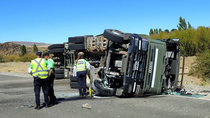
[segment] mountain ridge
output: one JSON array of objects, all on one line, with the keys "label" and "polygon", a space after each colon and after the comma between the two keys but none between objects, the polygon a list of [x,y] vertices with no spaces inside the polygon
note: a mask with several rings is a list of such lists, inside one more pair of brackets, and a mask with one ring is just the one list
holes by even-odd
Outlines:
[{"label": "mountain ridge", "polygon": [[[35,44],[38,46],[48,46],[52,44],[41,42],[34,42],[20,41],[8,41],[15,44],[29,46],[33,46]],[[5,43],[6,43],[6,42],[5,41]]]}]

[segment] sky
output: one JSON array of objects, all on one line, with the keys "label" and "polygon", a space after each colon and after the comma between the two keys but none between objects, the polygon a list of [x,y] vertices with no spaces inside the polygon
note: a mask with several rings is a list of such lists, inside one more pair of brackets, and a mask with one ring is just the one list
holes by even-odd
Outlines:
[{"label": "sky", "polygon": [[68,42],[68,37],[76,36],[89,35],[98,35],[103,33],[104,29],[117,29],[127,33],[147,34],[148,36],[150,28],[161,28],[162,30],[169,29],[177,28],[179,21],[179,16],[183,17],[187,21],[195,28],[199,26],[203,26],[210,27],[210,1],[208,0],[0,0],[0,43],[12,41],[20,41],[41,42],[54,44],[59,43]]}]

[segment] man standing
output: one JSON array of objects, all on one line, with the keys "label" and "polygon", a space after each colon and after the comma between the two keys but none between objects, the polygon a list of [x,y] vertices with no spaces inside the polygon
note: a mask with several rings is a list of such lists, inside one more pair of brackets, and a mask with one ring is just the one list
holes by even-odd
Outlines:
[{"label": "man standing", "polygon": [[50,58],[49,57],[49,53],[44,53],[43,55],[44,59],[48,61],[48,65],[49,75],[49,81],[48,85],[49,89],[49,96],[50,104],[54,104],[56,99],[56,96],[54,94],[54,89],[53,88],[55,75],[54,74],[54,61]]},{"label": "man standing", "polygon": [[[84,54],[83,52],[79,52],[78,55],[77,59],[75,63],[73,72],[73,76],[77,76],[78,83],[79,89],[79,96],[83,96],[86,95],[86,72],[87,68],[88,70],[92,69],[90,67],[89,61],[88,63],[85,59],[83,59]],[[83,92],[82,90],[83,87]]]},{"label": "man standing", "polygon": [[48,69],[47,67],[48,63],[45,59],[41,58],[40,58],[42,53],[40,52],[42,51],[37,51],[36,54],[36,59],[32,60],[30,66],[29,71],[29,73],[31,69],[31,73],[34,78],[34,87],[35,97],[36,105],[35,109],[40,109],[40,89],[42,86],[42,90],[44,94],[45,106],[46,108],[49,107],[48,92]]}]

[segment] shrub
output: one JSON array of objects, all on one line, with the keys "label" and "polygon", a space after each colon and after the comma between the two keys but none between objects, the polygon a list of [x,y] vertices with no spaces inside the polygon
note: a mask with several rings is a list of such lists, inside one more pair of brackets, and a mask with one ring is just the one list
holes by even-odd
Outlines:
[{"label": "shrub", "polygon": [[22,45],[21,48],[21,53],[23,57],[26,53],[27,52],[26,49],[25,45]]},{"label": "shrub", "polygon": [[26,54],[18,59],[18,61],[25,62],[29,62],[37,57],[35,55],[34,53],[26,53]]},{"label": "shrub", "polygon": [[46,50],[42,51],[42,55],[43,54],[49,51],[47,48]]},{"label": "shrub", "polygon": [[6,56],[5,59],[6,62],[15,62],[19,61],[24,62],[29,62],[37,57],[35,55],[34,53],[27,53],[23,56],[15,55]]},{"label": "shrub", "polygon": [[39,50],[38,49],[36,45],[35,43],[33,46],[33,53],[35,53]]},{"label": "shrub", "polygon": [[0,63],[5,61],[2,55],[0,55]]},{"label": "shrub", "polygon": [[17,55],[10,55],[5,57],[5,62],[11,62],[18,61],[20,57]]}]

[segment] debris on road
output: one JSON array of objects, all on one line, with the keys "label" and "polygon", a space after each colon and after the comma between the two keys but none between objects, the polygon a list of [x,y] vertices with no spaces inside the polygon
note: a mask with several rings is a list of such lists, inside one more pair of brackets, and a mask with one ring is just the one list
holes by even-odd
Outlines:
[{"label": "debris on road", "polygon": [[32,105],[22,105],[21,108],[31,108],[35,106]]},{"label": "debris on road", "polygon": [[83,104],[82,103],[82,108],[92,109],[91,108],[91,106],[87,103]]},{"label": "debris on road", "polygon": [[171,91],[169,90],[162,93],[162,95],[177,95],[181,96],[194,97],[198,97],[196,98],[205,96],[208,94],[197,94],[199,93],[195,94],[189,93],[186,91],[185,92],[185,88],[183,91]]}]

